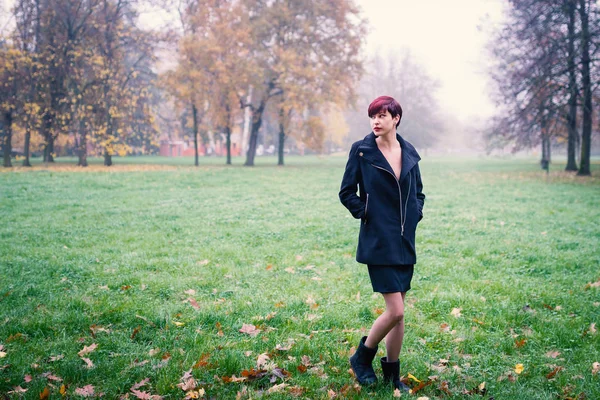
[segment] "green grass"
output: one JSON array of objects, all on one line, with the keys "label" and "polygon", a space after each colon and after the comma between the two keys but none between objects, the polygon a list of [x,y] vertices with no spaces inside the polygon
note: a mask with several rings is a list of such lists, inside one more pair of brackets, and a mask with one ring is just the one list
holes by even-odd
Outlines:
[{"label": "green grass", "polygon": [[[207,398],[228,399],[245,390],[253,399],[274,385],[267,377],[249,382],[222,382],[255,366],[260,353],[269,353],[272,362],[290,372],[284,391],[264,396],[275,399],[291,398],[290,387],[302,388],[300,398],[327,399],[329,389],[346,398],[390,398],[390,390],[382,386],[354,390],[347,357],[384,305],[380,296],[372,293],[365,266],[353,261],[359,225],[338,201],[337,195],[346,157],[288,157],[286,168],[275,167],[273,157],[257,159],[259,168],[243,168],[241,157],[227,168],[222,158],[201,159],[201,168],[187,167],[191,159],[169,159],[174,165],[152,170],[152,158],[115,159],[116,163],[146,163],[148,167],[107,169],[99,166],[82,173],[79,168],[43,167],[0,172],[0,341],[5,355],[0,361],[0,395],[19,385],[29,390],[20,396],[36,400],[47,386],[53,398],[60,398],[59,387],[65,383],[67,396],[75,398],[74,389],[91,384],[109,400],[126,394],[135,382],[151,378],[141,389],[173,400],[185,397],[184,392],[176,386],[189,368]],[[600,373],[592,375],[592,364],[600,361],[600,334],[592,332],[591,324],[600,325],[600,288],[586,285],[600,280],[600,164],[593,164],[593,178],[580,178],[561,172],[564,166],[556,162],[547,176],[534,160],[497,160],[426,158],[421,167],[426,195],[425,216],[416,234],[419,259],[407,301],[405,344],[401,356],[401,372],[425,380],[435,374],[438,379],[412,397],[469,398],[464,394],[484,382],[488,393],[473,398],[517,399],[600,398]],[[89,370],[77,353],[94,342],[99,347],[86,356],[95,366]],[[261,331],[255,338],[239,332],[244,323],[257,325]],[[299,371],[303,355],[311,359],[307,372]],[[431,367],[442,359],[448,360],[444,372]],[[552,380],[545,378],[557,365],[563,367]],[[47,371],[62,379],[61,383],[41,376]],[[293,345],[286,352],[275,349],[293,339]],[[450,315],[454,307],[462,309],[460,318]],[[525,366],[521,375],[514,372],[516,363]],[[92,333],[93,324],[110,331]],[[439,389],[447,381],[450,396]],[[559,351],[558,358],[549,358],[547,352]],[[198,310],[185,300],[195,298]],[[192,368],[200,359],[207,362]]]}]

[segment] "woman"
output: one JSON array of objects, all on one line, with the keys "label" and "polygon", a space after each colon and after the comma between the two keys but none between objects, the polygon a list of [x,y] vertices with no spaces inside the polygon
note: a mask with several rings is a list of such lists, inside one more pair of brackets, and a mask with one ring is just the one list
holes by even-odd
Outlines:
[{"label": "woman", "polygon": [[422,184],[418,162],[421,158],[413,146],[396,133],[402,114],[401,105],[390,96],[381,96],[374,100],[368,108],[372,131],[368,136],[352,145],[339,193],[340,200],[353,216],[361,221],[356,260],[360,263],[367,264],[373,291],[382,293],[387,308],[374,322],[368,335],[361,339],[358,349],[350,359],[351,366],[360,384],[367,385],[376,383],[377,379],[372,366],[379,342],[385,338],[386,356],[380,359],[385,383],[392,383],[396,389],[406,390],[410,389],[400,381],[399,373],[400,365],[398,359],[404,335],[404,304],[405,294],[409,290],[416,258],[415,243],[415,233],[418,222],[422,219],[425,196],[422,191]]}]

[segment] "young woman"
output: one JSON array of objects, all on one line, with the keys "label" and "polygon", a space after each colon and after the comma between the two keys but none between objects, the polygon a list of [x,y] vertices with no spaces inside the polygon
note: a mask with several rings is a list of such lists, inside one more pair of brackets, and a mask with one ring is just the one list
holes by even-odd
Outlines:
[{"label": "young woman", "polygon": [[392,383],[396,389],[408,390],[399,377],[399,356],[404,334],[404,300],[413,275],[413,267],[416,262],[415,233],[417,225],[423,216],[422,212],[425,199],[418,162],[421,158],[413,146],[396,133],[403,112],[400,105],[393,97],[381,96],[374,100],[368,108],[372,132],[363,139],[354,143],[351,148],[339,194],[342,203],[354,217],[361,220],[356,259],[359,263],[367,264],[373,290],[382,294],[387,308],[374,322],[368,335],[362,338],[356,353],[349,359],[359,384],[367,385],[374,384],[377,380],[372,364],[380,341],[385,338],[386,356],[380,359],[385,383]]}]

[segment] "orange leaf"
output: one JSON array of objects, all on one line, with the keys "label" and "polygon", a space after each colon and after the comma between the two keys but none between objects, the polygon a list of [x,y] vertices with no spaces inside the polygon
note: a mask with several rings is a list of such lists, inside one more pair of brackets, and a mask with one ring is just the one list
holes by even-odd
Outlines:
[{"label": "orange leaf", "polygon": [[141,331],[141,326],[136,326],[138,327],[134,328],[133,333],[132,331],[131,339],[134,339],[137,334]]},{"label": "orange leaf", "polygon": [[210,353],[204,353],[201,357],[199,361],[195,364],[194,364],[193,368],[196,369],[200,367],[203,367],[208,365],[208,360],[210,356]]},{"label": "orange leaf", "polygon": [[548,379],[552,379],[557,373],[563,369],[562,365],[557,367],[552,370],[554,371],[552,371],[546,375],[547,380]]},{"label": "orange leaf", "polygon": [[43,391],[40,394],[40,400],[44,400],[49,398],[50,392],[48,388],[49,387],[45,387]]},{"label": "orange leaf", "polygon": [[520,340],[515,340],[515,346],[518,348],[522,347],[526,344],[527,340],[528,339],[524,338]]}]

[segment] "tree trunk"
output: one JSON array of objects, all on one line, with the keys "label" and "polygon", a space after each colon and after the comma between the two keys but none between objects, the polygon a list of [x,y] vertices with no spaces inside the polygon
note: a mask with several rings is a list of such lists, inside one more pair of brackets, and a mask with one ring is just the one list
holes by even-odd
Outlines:
[{"label": "tree trunk", "polygon": [[78,148],[78,154],[79,160],[77,165],[83,167],[88,167],[87,158],[87,133],[84,120],[82,119],[80,122],[80,142]]},{"label": "tree trunk", "polygon": [[46,137],[46,144],[44,148],[44,162],[49,163],[54,163],[55,161],[53,156],[54,148],[54,143],[55,137],[51,134]]},{"label": "tree trunk", "polygon": [[588,10],[586,7],[586,0],[579,0],[579,11],[581,22],[582,61],[582,81],[583,97],[582,138],[581,149],[580,168],[577,175],[583,176],[587,176],[591,175],[590,166],[591,135],[592,127],[592,99],[590,75],[590,57],[589,52],[590,42],[590,38],[588,20]]},{"label": "tree trunk", "polygon": [[107,150],[105,150],[104,155],[104,165],[106,166],[110,166],[113,164],[112,161],[112,157]]},{"label": "tree trunk", "polygon": [[568,101],[569,107],[567,119],[568,129],[568,142],[566,171],[577,171],[576,155],[577,137],[578,136],[576,120],[577,114],[577,86],[576,77],[575,54],[575,19],[576,7],[575,0],[568,0],[566,4],[568,8],[569,19],[568,28],[568,61],[569,81],[568,85],[570,97]]},{"label": "tree trunk", "polygon": [[280,108],[279,117],[279,132],[278,155],[278,165],[283,166],[284,164],[284,145],[285,137],[284,116],[284,112],[283,108],[284,107]]},{"label": "tree trunk", "polygon": [[229,125],[229,123],[227,123],[225,127],[226,141],[227,160],[225,164],[230,165],[232,164],[231,159],[231,129]]},{"label": "tree trunk", "polygon": [[24,159],[22,165],[22,166],[27,167],[31,167],[30,158],[30,143],[31,131],[28,125],[26,128],[24,140]]},{"label": "tree trunk", "polygon": [[258,139],[258,135],[262,122],[262,115],[264,111],[266,105],[267,99],[263,98],[258,108],[253,110],[252,111],[252,121],[246,161],[244,165],[247,166],[254,166],[254,159],[256,154],[256,150]]},{"label": "tree trunk", "polygon": [[195,154],[195,166],[199,166],[199,159],[198,138],[198,126],[197,109],[196,105],[192,102],[192,106],[193,126],[194,144]]},{"label": "tree trunk", "polygon": [[3,167],[12,167],[11,159],[12,145],[12,112],[5,112],[3,116],[3,133],[2,137],[3,163]]}]

